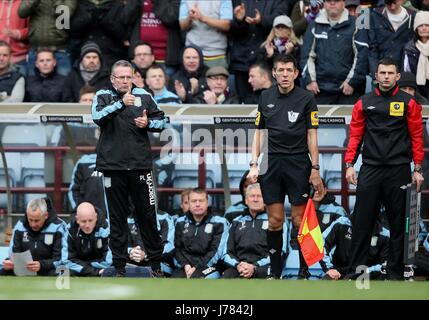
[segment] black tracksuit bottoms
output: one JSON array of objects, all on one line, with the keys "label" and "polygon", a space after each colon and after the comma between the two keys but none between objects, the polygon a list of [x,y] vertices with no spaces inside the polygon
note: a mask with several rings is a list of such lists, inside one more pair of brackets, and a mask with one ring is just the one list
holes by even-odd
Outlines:
[{"label": "black tracksuit bottoms", "polygon": [[160,234],[158,228],[155,205],[156,200],[155,189],[152,172],[149,170],[138,170],[134,171],[104,171],[104,184],[108,206],[110,225],[110,239],[109,244],[112,254],[113,266],[117,269],[124,269],[126,264],[128,253],[128,227],[127,218],[131,213],[129,204],[131,200],[135,208],[134,217],[140,231],[144,247],[151,267],[158,270],[163,250]]},{"label": "black tracksuit bottoms", "polygon": [[375,223],[380,213],[381,204],[385,206],[390,231],[389,254],[387,265],[387,275],[389,279],[403,279],[404,269],[403,257],[405,225],[406,187],[411,181],[411,172],[409,164],[392,166],[375,166],[363,164],[359,172],[355,206],[353,214],[351,218],[353,228],[351,246],[351,251],[350,272],[355,274],[357,265],[366,265],[371,238]]}]

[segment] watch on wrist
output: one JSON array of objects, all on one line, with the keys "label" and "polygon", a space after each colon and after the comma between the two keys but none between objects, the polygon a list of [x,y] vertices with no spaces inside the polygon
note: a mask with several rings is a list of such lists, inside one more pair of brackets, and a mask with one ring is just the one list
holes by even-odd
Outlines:
[{"label": "watch on wrist", "polygon": [[256,165],[257,167],[257,162],[252,160],[252,161],[249,162],[249,167],[251,168]]},{"label": "watch on wrist", "polygon": [[349,168],[353,168],[353,163],[348,162],[345,164],[345,168],[348,169]]},{"label": "watch on wrist", "polygon": [[415,167],[414,169],[414,173],[415,172],[422,174],[423,172],[422,167]]},{"label": "watch on wrist", "polygon": [[320,170],[320,165],[319,164],[315,164],[310,167],[315,170]]}]

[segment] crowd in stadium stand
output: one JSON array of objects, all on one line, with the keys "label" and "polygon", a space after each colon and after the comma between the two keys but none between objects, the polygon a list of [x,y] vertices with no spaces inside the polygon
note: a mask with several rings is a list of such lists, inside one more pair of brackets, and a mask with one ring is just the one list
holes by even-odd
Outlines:
[{"label": "crowd in stadium stand", "polygon": [[[273,60],[278,54],[291,53],[300,63],[300,75],[296,84],[314,93],[319,104],[352,104],[374,85],[374,71],[378,60],[388,56],[393,58],[402,71],[415,75],[416,90],[425,104],[429,96],[429,17],[427,0],[381,0],[375,1],[341,0],[337,1],[305,0],[278,0],[266,1],[244,0],[195,1],[129,0],[69,0],[9,1],[1,0],[0,8],[0,102],[79,102],[79,90],[85,85],[99,89],[108,84],[111,65],[119,59],[130,60],[134,66],[134,85],[149,90],[160,103],[197,103],[216,104],[256,103],[258,91],[262,89],[255,85],[255,78],[261,81],[268,74],[263,71],[271,69]],[[155,64],[164,69],[151,69],[153,74],[147,75],[148,68]],[[259,72],[250,72],[259,65]],[[266,79],[268,86],[275,79]]]},{"label": "crowd in stadium stand", "polygon": [[[71,102],[90,103],[96,92],[110,83],[111,66],[119,59],[129,60],[134,66],[133,85],[146,90],[161,104],[256,104],[262,91],[275,83],[271,71],[273,60],[277,55],[290,53],[299,61],[300,74],[295,84],[315,94],[318,104],[351,104],[374,86],[374,71],[380,58],[392,57],[404,73],[398,85],[422,104],[428,104],[429,94],[429,0],[388,0],[380,1],[334,0],[276,0],[268,1],[246,0],[193,1],[133,0],[48,0],[12,1],[0,0],[0,102]],[[163,245],[162,270],[166,276],[192,278],[265,278],[269,276],[269,256],[266,235],[268,219],[259,185],[246,182],[246,172],[240,184],[241,202],[226,210],[224,217],[210,213],[207,193],[202,189],[186,190],[182,193],[181,212],[176,215],[158,211],[157,216]],[[70,187],[69,199],[74,212],[71,222],[67,225],[55,214],[49,199],[35,199],[28,204],[25,217],[15,226],[10,246],[14,253],[30,250],[34,260],[26,266],[28,271],[43,275],[54,275],[57,267],[64,265],[78,276],[109,276],[112,266],[112,256],[109,246],[109,220],[100,174],[94,171],[95,155],[85,155],[76,165]],[[325,279],[343,279],[350,255],[352,219],[326,190],[315,196],[314,200],[325,243],[325,256],[320,263]],[[373,278],[384,278],[389,232],[381,211],[379,222],[373,232],[367,266]],[[145,275],[143,267],[150,265],[138,228],[133,220],[133,208],[130,203],[127,272],[129,276]],[[422,226],[420,234],[420,246],[415,265],[416,275],[429,276],[429,235]],[[282,253],[283,263],[297,246],[297,230],[285,222]],[[2,262],[0,274],[13,274],[13,261],[7,259]]]}]

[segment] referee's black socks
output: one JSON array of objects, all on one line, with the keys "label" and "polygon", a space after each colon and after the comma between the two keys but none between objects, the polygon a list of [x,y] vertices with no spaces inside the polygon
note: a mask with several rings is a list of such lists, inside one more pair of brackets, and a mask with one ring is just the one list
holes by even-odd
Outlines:
[{"label": "referee's black socks", "polygon": [[283,235],[283,230],[275,231],[268,230],[267,237],[271,266],[271,275],[276,278],[280,278],[282,273],[282,257]]}]

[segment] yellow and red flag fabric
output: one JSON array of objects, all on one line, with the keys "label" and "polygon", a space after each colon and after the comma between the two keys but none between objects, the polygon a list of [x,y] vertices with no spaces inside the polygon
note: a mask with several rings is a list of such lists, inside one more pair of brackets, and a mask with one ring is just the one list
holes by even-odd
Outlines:
[{"label": "yellow and red flag fabric", "polygon": [[313,201],[311,198],[309,198],[298,233],[298,241],[300,245],[303,256],[308,266],[310,266],[314,264],[322,259],[324,255],[324,243],[320,227],[318,221]]}]

